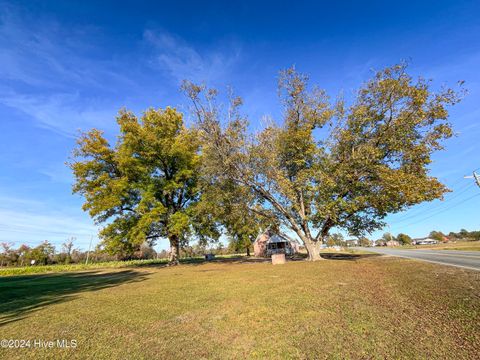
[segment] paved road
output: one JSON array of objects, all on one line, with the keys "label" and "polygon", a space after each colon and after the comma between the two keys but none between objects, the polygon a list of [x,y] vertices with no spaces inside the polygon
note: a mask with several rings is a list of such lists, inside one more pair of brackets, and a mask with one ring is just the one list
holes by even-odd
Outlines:
[{"label": "paved road", "polygon": [[373,247],[369,248],[360,248],[363,250],[374,252],[382,254],[408,258],[415,259],[442,264],[444,265],[455,266],[480,271],[480,251],[467,251],[445,250],[432,250],[410,249],[402,249],[379,247]]}]

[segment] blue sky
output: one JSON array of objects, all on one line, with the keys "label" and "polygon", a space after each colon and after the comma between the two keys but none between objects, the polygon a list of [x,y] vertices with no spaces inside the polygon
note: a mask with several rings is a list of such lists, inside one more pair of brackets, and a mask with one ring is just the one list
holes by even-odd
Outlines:
[{"label": "blue sky", "polygon": [[76,132],[96,127],[104,130],[110,139],[116,136],[115,114],[122,106],[139,113],[147,107],[175,106],[184,110],[186,102],[178,90],[180,81],[186,78],[223,89],[230,84],[243,99],[253,128],[260,126],[260,119],[266,115],[279,119],[281,112],[276,93],[276,80],[279,70],[293,64],[334,97],[341,91],[348,98],[375,70],[409,59],[411,73],[433,79],[435,85],[455,85],[458,80],[465,80],[470,94],[450,112],[458,136],[448,141],[446,151],[436,155],[430,171],[454,190],[445,200],[417,206],[405,213],[388,217],[392,233],[406,232],[413,236],[425,236],[432,228],[445,231],[480,228],[478,212],[480,201],[480,188],[462,177],[480,166],[480,19],[480,3],[475,1],[414,1],[408,2],[354,1],[336,5],[325,1],[313,5],[306,2],[191,2],[101,1],[0,1],[0,240],[34,245],[46,238],[57,245],[74,235],[78,247],[87,248],[90,237],[98,232],[92,221],[81,209],[82,198],[71,194],[72,177],[65,163],[74,145]]}]

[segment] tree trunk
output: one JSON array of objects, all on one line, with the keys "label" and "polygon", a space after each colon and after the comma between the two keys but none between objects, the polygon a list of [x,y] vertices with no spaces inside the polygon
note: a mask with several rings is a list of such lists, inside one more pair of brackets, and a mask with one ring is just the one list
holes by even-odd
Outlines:
[{"label": "tree trunk", "polygon": [[170,248],[169,265],[178,265],[179,263],[179,259],[178,261],[179,255],[179,246],[180,244],[177,236],[170,236],[169,238],[170,244]]},{"label": "tree trunk", "polygon": [[246,248],[247,257],[251,256],[250,252],[250,248],[248,245]]},{"label": "tree trunk", "polygon": [[309,239],[304,241],[305,246],[307,250],[308,255],[307,260],[309,261],[313,261],[324,260],[320,255],[320,247],[322,243],[322,242],[318,241],[314,241]]}]

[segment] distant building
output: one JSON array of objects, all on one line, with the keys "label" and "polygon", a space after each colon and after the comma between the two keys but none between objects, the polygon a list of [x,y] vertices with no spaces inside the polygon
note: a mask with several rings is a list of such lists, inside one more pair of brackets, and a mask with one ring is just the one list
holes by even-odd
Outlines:
[{"label": "distant building", "polygon": [[398,241],[394,240],[390,240],[386,242],[386,246],[394,247],[399,246],[400,246],[400,243]]},{"label": "distant building", "polygon": [[299,251],[299,244],[296,242],[288,239],[282,235],[274,232],[268,229],[266,231],[258,235],[258,236],[253,244],[254,250],[254,255],[258,257],[268,257],[274,254],[278,254],[293,255]]},{"label": "distant building", "polygon": [[412,243],[416,245],[431,245],[438,244],[438,240],[436,240],[431,238],[425,237],[427,238],[423,238],[413,239]]},{"label": "distant building", "polygon": [[351,246],[358,246],[359,244],[359,240],[357,239],[348,239],[350,240],[345,240],[345,242],[346,246],[350,247]]},{"label": "distant building", "polygon": [[207,253],[209,254],[205,254],[205,260],[210,261],[214,260],[215,259],[215,255],[212,253]]}]

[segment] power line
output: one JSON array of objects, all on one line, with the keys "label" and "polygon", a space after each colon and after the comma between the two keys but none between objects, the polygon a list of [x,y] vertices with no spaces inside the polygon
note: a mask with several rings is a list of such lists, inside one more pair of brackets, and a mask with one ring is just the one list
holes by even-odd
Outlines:
[{"label": "power line", "polygon": [[[452,193],[452,197],[449,197],[440,203],[439,206],[443,207],[446,204],[450,203],[451,201],[456,199],[472,188],[472,184],[470,183],[465,185],[467,186],[465,187],[461,187],[462,191],[454,193]],[[398,223],[406,221],[416,217],[420,215],[420,214],[415,213],[413,214],[405,214],[406,216],[401,217],[398,219],[393,220],[392,223]],[[425,206],[429,205],[429,203],[425,203],[423,208],[425,208]],[[417,208],[415,212],[418,212],[419,209]]]},{"label": "power line", "polygon": [[[399,218],[393,221],[403,220],[405,217],[411,218],[411,212],[417,212],[421,210],[430,205],[430,202],[425,202],[414,208],[409,209],[405,214]],[[467,187],[471,185],[469,184],[464,182],[464,178],[460,178],[453,184],[448,187],[454,188],[457,185],[463,182],[462,186],[456,191],[462,190]],[[451,198],[447,198],[443,203],[450,201]]]},{"label": "power line", "polygon": [[417,224],[436,216],[440,214],[450,210],[478,196],[480,196],[480,194],[476,194],[446,209],[443,209],[432,214],[426,217],[414,222],[404,225],[398,228],[400,229],[413,225]]},{"label": "power line", "polygon": [[477,174],[475,170],[473,173],[473,175],[474,177],[477,185],[480,187],[480,175]]},{"label": "power line", "polygon": [[464,178],[462,178],[464,177],[460,178],[453,184],[449,186],[452,187],[452,188],[461,183],[464,183]]},{"label": "power line", "polygon": [[[472,187],[472,183],[465,183],[465,185],[461,187],[460,186],[459,192],[453,193],[453,196],[448,198],[438,205],[442,207],[447,203],[449,203],[449,202],[458,198],[466,192]],[[394,223],[400,223],[414,218],[418,216],[420,214],[412,214],[414,215],[404,214],[409,216],[404,216],[392,221]],[[473,172],[473,176],[465,176],[464,179],[467,178],[474,178],[477,185],[480,187],[480,175],[476,174],[476,170],[474,171]],[[415,209],[417,211],[425,207],[427,204],[426,202],[423,207]],[[463,179],[459,179],[455,184],[455,185],[463,181]],[[439,211],[443,213],[443,210]],[[446,211],[448,208],[444,210]]]},{"label": "power line", "polygon": [[450,197],[445,201],[450,201],[455,199],[459,197],[459,196],[463,194],[468,190],[470,190],[473,186],[473,184],[472,183],[468,183],[466,187],[461,191],[460,192],[452,193],[452,197]]},{"label": "power line", "polygon": [[477,172],[480,168],[478,169],[477,169],[473,171],[472,175],[468,176],[464,176],[464,178],[468,179],[469,178],[473,178],[477,186],[480,187],[480,174],[477,174]]}]

